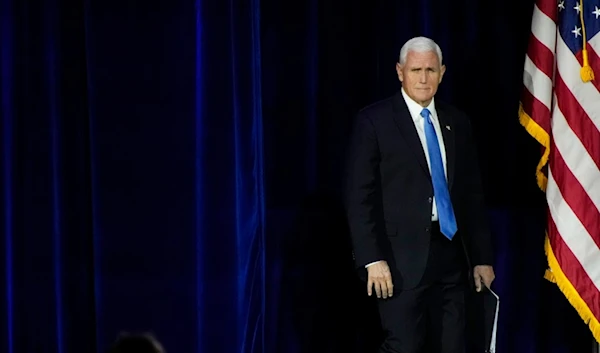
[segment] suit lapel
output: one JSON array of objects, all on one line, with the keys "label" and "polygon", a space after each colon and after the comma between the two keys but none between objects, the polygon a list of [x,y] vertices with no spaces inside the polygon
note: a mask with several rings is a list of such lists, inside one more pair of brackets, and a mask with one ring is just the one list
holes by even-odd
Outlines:
[{"label": "suit lapel", "polygon": [[456,159],[455,148],[455,131],[451,115],[445,110],[441,104],[435,107],[436,109],[444,142],[446,154],[447,173],[448,179],[448,188],[451,190],[454,179],[455,163]]},{"label": "suit lapel", "polygon": [[[421,142],[413,122],[412,118],[401,93],[399,91],[394,98],[394,120],[402,135],[417,159],[424,172],[430,177],[429,169]],[[446,160],[449,190],[453,186],[456,157],[455,152],[455,133],[451,115],[444,109],[443,104],[437,104],[436,109],[442,133],[446,155]]]},{"label": "suit lapel", "polygon": [[394,98],[394,118],[395,122],[413,154],[426,174],[430,177],[430,174],[423,148],[410,113],[401,93],[399,91]]}]

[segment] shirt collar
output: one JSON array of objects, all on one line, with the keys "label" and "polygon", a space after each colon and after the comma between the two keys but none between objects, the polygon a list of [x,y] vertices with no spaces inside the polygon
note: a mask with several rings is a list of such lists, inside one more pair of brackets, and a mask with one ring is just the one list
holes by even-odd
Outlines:
[{"label": "shirt collar", "polygon": [[[411,115],[412,119],[416,122],[424,118],[420,114],[424,108],[407,95],[404,89],[405,88],[401,88],[401,92]],[[435,101],[433,97],[430,103],[426,108],[430,111],[432,119],[436,120],[437,116],[435,106]]]}]

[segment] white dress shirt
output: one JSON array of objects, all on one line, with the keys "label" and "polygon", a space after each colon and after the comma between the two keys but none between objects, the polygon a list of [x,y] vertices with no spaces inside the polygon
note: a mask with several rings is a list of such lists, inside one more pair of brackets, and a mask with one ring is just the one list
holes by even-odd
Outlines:
[{"label": "white dress shirt", "polygon": [[[425,119],[419,114],[425,108],[410,98],[402,88],[401,90],[402,94],[414,123],[417,132],[421,142],[422,146],[430,172],[431,172],[431,168],[430,159],[427,146],[425,131]],[[434,98],[426,108],[430,111],[430,117],[433,123],[436,133],[441,152],[444,169],[447,179],[447,167],[445,147],[437,113],[435,106],[435,101]],[[432,214],[431,218],[433,222],[438,220],[436,201],[434,196],[432,204]],[[372,262],[364,267],[367,267],[377,262]]]}]

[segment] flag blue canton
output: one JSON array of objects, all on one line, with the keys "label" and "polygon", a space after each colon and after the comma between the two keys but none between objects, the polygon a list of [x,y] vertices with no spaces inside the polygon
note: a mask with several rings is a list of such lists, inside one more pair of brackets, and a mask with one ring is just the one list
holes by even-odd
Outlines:
[{"label": "flag blue canton", "polygon": [[[560,34],[563,40],[575,55],[583,49],[583,31],[580,19],[580,13],[578,12],[579,4],[579,0],[557,0],[558,12],[558,23]],[[583,0],[583,17],[586,33],[587,41],[593,38],[600,30],[600,0]]]}]

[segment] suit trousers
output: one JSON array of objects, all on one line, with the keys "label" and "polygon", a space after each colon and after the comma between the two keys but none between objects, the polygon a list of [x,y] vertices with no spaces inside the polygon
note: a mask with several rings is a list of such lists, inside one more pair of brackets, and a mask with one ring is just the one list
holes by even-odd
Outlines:
[{"label": "suit trousers", "polygon": [[382,326],[386,334],[386,338],[380,348],[379,353],[465,353],[465,295],[468,287],[467,283],[466,262],[459,233],[450,241],[440,233],[438,223],[434,222],[430,233],[431,239],[426,268],[423,277],[418,286],[412,289],[394,293],[393,297],[385,299],[377,299]]}]

